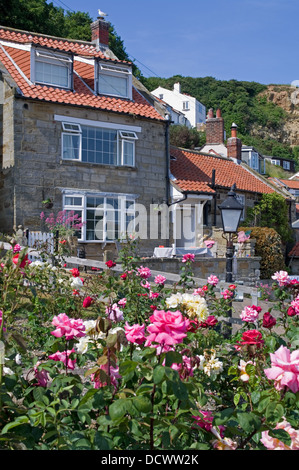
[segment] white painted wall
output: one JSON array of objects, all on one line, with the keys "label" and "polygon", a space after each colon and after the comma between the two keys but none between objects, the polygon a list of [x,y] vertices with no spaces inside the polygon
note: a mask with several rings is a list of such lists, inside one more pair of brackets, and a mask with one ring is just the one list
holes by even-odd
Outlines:
[{"label": "white painted wall", "polygon": [[204,123],[206,119],[206,108],[195,98],[185,94],[181,93],[181,88],[179,83],[175,83],[172,91],[162,87],[159,87],[152,92],[153,95],[160,99],[164,101],[175,109],[181,112],[185,115],[186,119],[186,125],[189,127],[196,127],[197,124]]}]

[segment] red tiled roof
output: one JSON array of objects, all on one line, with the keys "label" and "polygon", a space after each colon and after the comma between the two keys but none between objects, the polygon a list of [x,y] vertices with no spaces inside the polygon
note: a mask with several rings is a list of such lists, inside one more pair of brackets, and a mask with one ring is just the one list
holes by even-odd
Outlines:
[{"label": "red tiled roof", "polygon": [[299,257],[299,242],[297,242],[293,248],[291,250],[288,255],[290,257]]},{"label": "red tiled roof", "polygon": [[218,187],[230,188],[235,182],[237,186],[237,190],[260,193],[272,193],[275,191],[260,179],[243,167],[226,158],[202,154],[187,150],[171,147],[171,156],[176,158],[171,160],[171,172],[175,179],[175,182],[182,191],[193,192],[212,193],[215,191],[211,188],[213,168],[215,171],[215,185]]},{"label": "red tiled roof", "polygon": [[299,189],[299,182],[298,180],[294,180],[282,179],[280,181],[289,188],[294,189]]},{"label": "red tiled roof", "polygon": [[[11,42],[15,44],[27,44],[32,43],[60,51],[71,52],[82,57],[94,58],[98,57],[103,59],[112,61],[101,52],[97,52],[94,45],[87,43],[72,41],[40,35],[34,35],[29,33],[13,31],[0,27],[0,60],[16,83],[23,96],[27,98],[31,98],[56,103],[63,103],[78,106],[89,107],[119,113],[131,114],[157,120],[165,120],[148,101],[133,87],[132,100],[94,94],[94,69],[93,65],[87,63],[74,60],[74,90],[68,90],[57,88],[52,86],[36,85],[30,81],[30,51],[20,49],[8,46],[7,42]],[[5,40],[6,43],[1,45],[1,40]],[[116,60],[112,62],[125,62]]]}]

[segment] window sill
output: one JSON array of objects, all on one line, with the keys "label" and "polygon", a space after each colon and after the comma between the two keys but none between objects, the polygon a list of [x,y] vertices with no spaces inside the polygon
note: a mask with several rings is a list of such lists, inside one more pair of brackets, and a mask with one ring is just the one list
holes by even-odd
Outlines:
[{"label": "window sill", "polygon": [[76,160],[60,159],[60,165],[64,164],[72,166],[77,165],[78,165],[89,168],[99,168],[97,167],[106,168],[117,169],[117,170],[121,169],[122,170],[137,171],[137,166],[113,165],[97,163],[83,162],[79,160]]}]

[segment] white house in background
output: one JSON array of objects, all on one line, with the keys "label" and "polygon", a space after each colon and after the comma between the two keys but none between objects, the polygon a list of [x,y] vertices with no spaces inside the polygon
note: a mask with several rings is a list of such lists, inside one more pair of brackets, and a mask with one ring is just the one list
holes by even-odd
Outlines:
[{"label": "white house in background", "polygon": [[181,87],[180,83],[175,83],[172,91],[160,86],[151,93],[157,98],[163,101],[169,105],[174,109],[182,113],[186,118],[186,125],[189,127],[200,127],[201,124],[205,123],[206,117],[206,107],[195,98],[191,96],[181,92]]}]

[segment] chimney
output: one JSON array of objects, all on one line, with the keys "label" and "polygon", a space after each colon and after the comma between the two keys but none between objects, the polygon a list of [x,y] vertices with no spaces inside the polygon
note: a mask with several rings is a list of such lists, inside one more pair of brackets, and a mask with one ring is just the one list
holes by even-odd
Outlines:
[{"label": "chimney", "polygon": [[98,17],[96,21],[94,21],[91,25],[91,30],[92,38],[91,42],[96,46],[97,50],[99,50],[101,46],[108,47],[109,41],[109,33],[110,23],[106,22],[104,18],[102,17]]},{"label": "chimney", "polygon": [[216,113],[216,117],[214,117],[214,113],[212,108],[210,108],[207,116],[206,123],[206,144],[224,144],[224,121],[221,115],[221,110],[217,109]]},{"label": "chimney", "polygon": [[231,127],[231,136],[227,141],[227,157],[232,159],[241,161],[242,159],[242,141],[237,136],[237,127],[238,127],[234,122]]},{"label": "chimney", "polygon": [[173,91],[178,91],[176,92],[181,93],[181,87],[180,83],[175,83],[173,87]]}]

